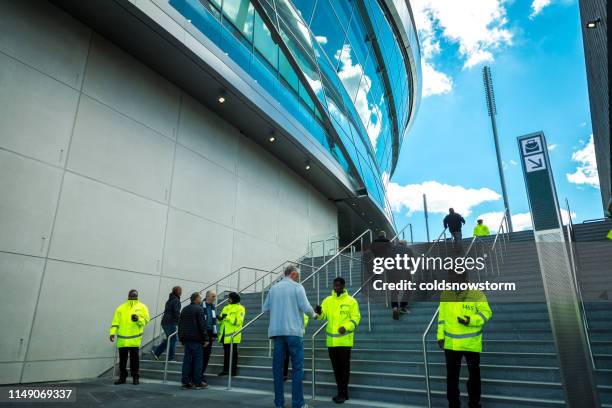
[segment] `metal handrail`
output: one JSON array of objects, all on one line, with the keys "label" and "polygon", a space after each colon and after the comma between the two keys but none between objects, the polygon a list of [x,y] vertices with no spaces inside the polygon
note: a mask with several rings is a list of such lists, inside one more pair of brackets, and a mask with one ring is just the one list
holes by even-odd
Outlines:
[{"label": "metal handrail", "polygon": [[427,351],[426,338],[439,312],[439,306],[435,312],[426,329],[422,337],[423,356],[424,362],[424,368],[425,374],[424,372],[426,383],[426,388],[428,404],[428,408],[432,408],[431,395],[431,390],[430,383],[428,362],[427,355]]},{"label": "metal handrail", "polygon": [[591,346],[588,321],[583,299],[581,288],[577,276],[577,269],[576,256],[574,252],[573,239],[573,225],[569,203],[568,199],[566,197],[566,204],[568,216],[567,232],[570,260],[570,267],[576,290],[579,301],[585,333],[587,346],[593,369],[596,369],[596,366]]},{"label": "metal handrail", "polygon": [[412,245],[414,243],[413,238],[412,224],[411,223],[407,223],[401,230],[400,229],[397,233],[390,241],[390,242],[394,242],[397,238],[398,239],[401,234],[403,234],[407,227],[408,228],[409,226],[410,230],[410,241]]},{"label": "metal handrail", "polygon": [[[316,384],[315,367],[315,339],[318,334],[328,325],[329,321],[327,321],[317,329],[311,338],[312,343],[311,366],[311,371],[312,379],[311,383],[312,389],[312,395],[311,399],[314,400],[316,396],[315,389]],[[367,298],[368,320],[368,332],[371,332],[371,315],[370,300],[370,296],[369,285],[368,288]],[[353,297],[357,296],[362,290],[376,275],[374,275],[364,282],[360,288],[351,295]]]},{"label": "metal handrail", "polygon": [[[350,248],[359,240],[363,240],[364,236],[369,233],[371,241],[372,237],[372,231],[369,229],[367,229],[363,232],[347,245],[341,249],[329,259],[325,262],[313,272],[307,278],[300,282],[303,286],[307,281],[316,275],[318,276],[322,269],[324,268],[335,259],[339,257],[341,253]],[[231,336],[230,340],[230,352],[229,367],[231,367],[233,360],[232,361],[233,354],[231,350],[233,347],[233,340],[235,336],[242,333],[245,329],[251,325],[256,321],[263,316],[264,312],[262,312],[255,317],[246,324],[239,330],[234,332]],[[228,378],[228,383],[227,390],[231,389],[231,369]],[[317,295],[320,296],[320,291],[317,287]]]}]

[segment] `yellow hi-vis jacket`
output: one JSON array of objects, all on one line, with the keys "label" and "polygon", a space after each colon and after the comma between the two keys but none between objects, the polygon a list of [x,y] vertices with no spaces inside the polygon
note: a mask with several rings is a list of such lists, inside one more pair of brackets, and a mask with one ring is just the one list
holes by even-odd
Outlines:
[{"label": "yellow hi-vis jacket", "polygon": [[[334,292],[323,301],[321,306],[322,312],[318,319],[323,320],[329,320],[326,329],[326,343],[327,347],[352,347],[354,342],[354,333],[359,323],[361,318],[357,302],[345,289],[344,292],[339,296]],[[344,327],[347,331],[343,334],[339,333],[339,327]]]},{"label": "yellow hi-vis jacket", "polygon": [[490,231],[488,227],[486,225],[482,224],[483,225],[476,224],[473,231],[473,236],[479,237],[482,236],[486,236],[490,235]]},{"label": "yellow hi-vis jacket", "polygon": [[607,239],[609,240],[612,240],[612,229],[610,230],[609,231],[607,235]]},{"label": "yellow hi-vis jacket", "polygon": [[[461,291],[463,292],[447,291],[442,292],[438,320],[437,340],[444,340],[444,349],[460,351],[482,352],[482,338],[483,326],[492,317],[492,312],[489,306],[485,295],[482,291],[474,290]],[[465,316],[469,316],[470,320],[469,324],[466,326],[458,322],[458,316],[465,320]]]},{"label": "yellow hi-vis jacket", "polygon": [[[227,344],[231,344],[231,335],[242,328],[244,321],[244,317],[246,312],[244,307],[240,304],[227,304],[218,315],[227,314],[227,315],[224,319],[220,321],[220,326],[218,338],[220,343]],[[234,344],[239,344],[241,341],[241,333],[234,336]]]},{"label": "yellow hi-vis jacket", "polygon": [[[116,334],[117,339],[116,343],[118,348],[129,347],[139,347],[141,343],[144,330],[150,319],[149,311],[146,305],[137,300],[128,300],[119,306],[115,311],[109,333],[111,336]],[[138,320],[134,322],[131,317],[134,313],[138,316]]]},{"label": "yellow hi-vis jacket", "polygon": [[303,332],[305,335],[306,329],[307,327],[309,322],[309,318],[308,315],[304,314],[304,325]]}]

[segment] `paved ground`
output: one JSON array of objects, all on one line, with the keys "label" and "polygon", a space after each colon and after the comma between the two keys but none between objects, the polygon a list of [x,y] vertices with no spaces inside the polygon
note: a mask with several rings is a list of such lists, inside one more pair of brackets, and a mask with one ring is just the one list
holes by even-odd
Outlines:
[{"label": "paved ground", "polygon": [[[264,392],[255,392],[244,390],[237,390],[228,391],[221,387],[213,387],[203,390],[182,390],[178,384],[163,384],[156,382],[142,382],[136,387],[129,382],[123,385],[115,386],[110,378],[99,378],[92,381],[38,384],[42,387],[59,386],[63,388],[76,388],[76,402],[50,403],[41,403],[23,402],[10,404],[6,403],[0,403],[1,407],[15,407],[19,408],[32,407],[61,407],[65,408],[76,407],[151,408],[163,407],[224,408],[246,407],[251,408],[274,408],[272,393]],[[313,407],[319,408],[340,407],[331,401],[314,401],[307,400],[306,403]],[[290,407],[290,396],[287,394],[285,407]],[[343,406],[357,406],[357,403],[347,403]],[[32,388],[37,384],[28,384],[27,387]]]}]

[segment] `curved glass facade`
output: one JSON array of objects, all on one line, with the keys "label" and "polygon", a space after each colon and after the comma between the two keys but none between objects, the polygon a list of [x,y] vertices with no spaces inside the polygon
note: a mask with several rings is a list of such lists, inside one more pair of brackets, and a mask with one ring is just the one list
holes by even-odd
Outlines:
[{"label": "curved glass facade", "polygon": [[[388,219],[392,220],[382,180],[384,174],[391,174],[403,137],[413,115],[420,90],[420,61],[412,19],[407,37],[416,43],[407,44],[398,38],[397,32],[406,28],[392,26],[388,5],[382,0],[169,0],[170,4],[196,29],[215,43],[300,122],[336,160],[358,187],[365,187],[369,196],[384,212]],[[413,52],[408,61],[404,49]],[[403,12],[411,13],[402,0]]]}]

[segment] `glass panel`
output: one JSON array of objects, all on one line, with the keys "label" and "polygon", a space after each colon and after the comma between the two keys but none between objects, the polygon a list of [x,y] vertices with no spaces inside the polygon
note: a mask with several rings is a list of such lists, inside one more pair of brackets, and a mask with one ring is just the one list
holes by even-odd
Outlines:
[{"label": "glass panel", "polygon": [[312,15],[313,8],[315,4],[315,0],[292,0],[292,2],[299,12],[304,22],[308,25],[310,22]]},{"label": "glass panel", "polygon": [[223,0],[223,14],[244,37],[250,42],[252,42],[253,36],[253,25],[254,9],[249,0]]},{"label": "glass panel", "polygon": [[319,0],[315,10],[310,28],[317,41],[331,62],[332,60],[335,68],[339,60],[339,53],[341,52],[345,35],[345,31],[338,20],[328,0]]},{"label": "glass panel", "polygon": [[268,62],[274,69],[278,69],[278,47],[274,42],[268,28],[264,23],[261,17],[257,13],[255,16],[254,39],[254,44],[255,48]]},{"label": "glass panel", "polygon": [[348,27],[352,12],[353,8],[353,3],[355,2],[344,0],[330,0],[330,2],[340,23],[344,32],[347,28]]},{"label": "glass panel", "polygon": [[291,88],[297,93],[298,91],[298,85],[299,81],[298,77],[296,73],[291,66],[289,62],[283,53],[279,53],[279,71],[282,77]]}]

